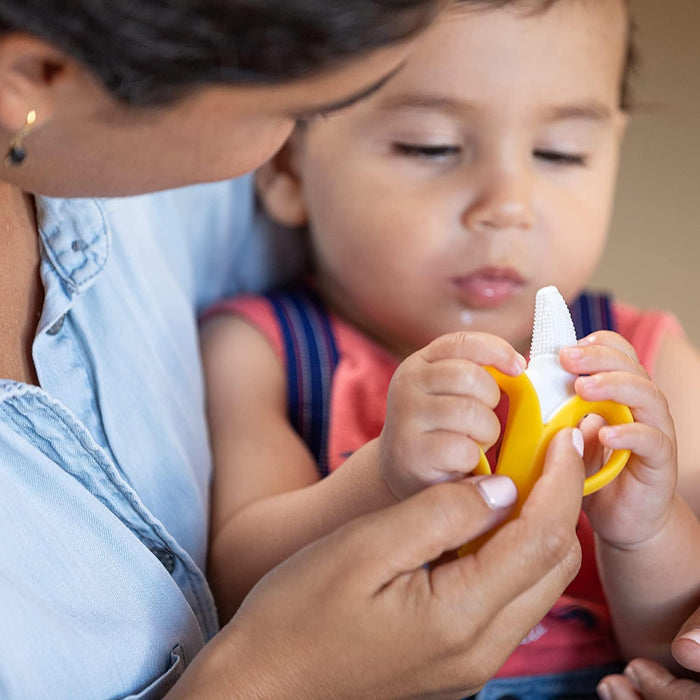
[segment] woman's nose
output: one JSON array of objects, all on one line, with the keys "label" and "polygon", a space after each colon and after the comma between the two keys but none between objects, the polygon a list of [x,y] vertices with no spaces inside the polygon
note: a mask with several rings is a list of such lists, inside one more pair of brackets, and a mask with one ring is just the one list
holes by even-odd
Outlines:
[{"label": "woman's nose", "polygon": [[475,232],[486,232],[507,229],[532,229],[534,222],[531,176],[521,168],[505,168],[489,174],[484,173],[472,199],[464,211],[463,224],[469,230]]}]

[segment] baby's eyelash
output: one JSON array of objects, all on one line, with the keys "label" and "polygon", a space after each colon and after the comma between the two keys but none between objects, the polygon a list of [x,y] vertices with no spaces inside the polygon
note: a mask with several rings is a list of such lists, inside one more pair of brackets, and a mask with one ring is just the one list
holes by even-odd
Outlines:
[{"label": "baby's eyelash", "polygon": [[397,153],[408,156],[428,158],[440,158],[458,154],[460,150],[459,146],[447,145],[435,145],[415,144],[399,142],[395,142],[392,146]]},{"label": "baby's eyelash", "polygon": [[557,165],[570,165],[585,166],[587,163],[587,159],[585,155],[572,153],[565,153],[557,151],[539,149],[534,151],[534,156]]}]

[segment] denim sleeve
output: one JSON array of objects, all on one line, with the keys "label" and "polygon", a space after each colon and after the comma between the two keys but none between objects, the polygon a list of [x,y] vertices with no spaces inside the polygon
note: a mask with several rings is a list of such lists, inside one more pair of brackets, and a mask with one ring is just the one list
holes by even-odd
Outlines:
[{"label": "denim sleeve", "polygon": [[198,185],[147,195],[103,201],[115,236],[144,236],[156,241],[159,253],[166,261],[198,312],[219,298],[245,292],[261,291],[292,279],[300,273],[306,260],[302,233],[273,225],[256,206],[252,175],[247,175],[230,181]]}]

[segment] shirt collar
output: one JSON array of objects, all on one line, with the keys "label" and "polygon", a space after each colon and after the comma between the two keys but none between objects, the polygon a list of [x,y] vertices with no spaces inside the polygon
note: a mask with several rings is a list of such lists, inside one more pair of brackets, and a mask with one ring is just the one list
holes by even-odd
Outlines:
[{"label": "shirt collar", "polygon": [[36,205],[39,233],[49,261],[72,293],[81,294],[88,289],[105,266],[111,246],[111,233],[105,212],[101,201],[96,199],[62,199],[43,197],[36,197]]}]

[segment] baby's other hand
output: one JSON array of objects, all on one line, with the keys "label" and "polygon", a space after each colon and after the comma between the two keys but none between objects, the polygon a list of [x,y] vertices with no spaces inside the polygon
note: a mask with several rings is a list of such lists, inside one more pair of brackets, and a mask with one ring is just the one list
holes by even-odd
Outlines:
[{"label": "baby's other hand", "polygon": [[475,332],[462,332],[442,336],[404,360],[394,374],[388,392],[386,417],[379,444],[380,465],[382,476],[396,497],[403,499],[428,485],[444,481],[462,479],[476,467],[480,456],[480,448],[486,449],[496,441],[500,433],[500,424],[493,410],[500,400],[500,388],[484,368],[490,365],[504,373],[515,376],[525,369],[525,359],[504,340],[490,334]]},{"label": "baby's other hand", "polygon": [[636,422],[617,426],[603,426],[598,431],[598,439],[605,449],[629,449],[632,453],[626,467],[617,478],[601,490],[584,499],[584,509],[598,535],[610,545],[627,547],[642,543],[656,535],[663,526],[672,506],[677,478],[677,455],[675,429],[666,399],[639,362],[633,347],[619,334],[608,331],[599,331],[582,339],[577,346],[562,349],[559,360],[565,369],[579,375],[574,386],[580,397],[588,401],[611,400],[629,406]]}]

